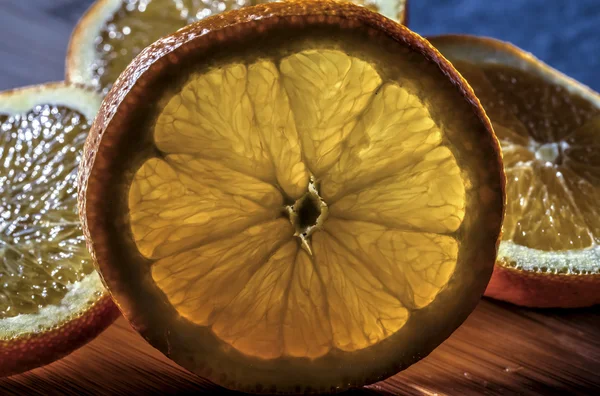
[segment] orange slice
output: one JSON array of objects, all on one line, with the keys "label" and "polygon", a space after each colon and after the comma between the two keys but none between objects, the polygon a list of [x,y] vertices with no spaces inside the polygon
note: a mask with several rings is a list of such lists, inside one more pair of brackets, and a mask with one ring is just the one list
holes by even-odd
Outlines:
[{"label": "orange slice", "polygon": [[507,208],[503,237],[496,269],[486,295],[522,305],[540,307],[578,307],[600,303],[600,296],[597,291],[600,284],[600,208],[597,204],[600,200],[600,160],[596,151],[600,144],[600,95],[546,65],[531,55],[509,44],[492,39],[463,36],[440,36],[432,39],[432,43],[451,60],[472,85],[490,117],[502,145],[507,176]]},{"label": "orange slice", "polygon": [[117,317],[118,312],[105,290],[87,252],[76,209],[77,169],[82,147],[101,100],[96,94],[80,88],[57,83],[19,89],[0,93],[0,238],[0,360],[0,376],[18,373],[56,360],[82,345],[101,331]]},{"label": "orange slice", "polygon": [[477,304],[492,272],[503,213],[503,175],[499,147],[488,120],[468,85],[444,58],[420,36],[372,11],[345,2],[285,2],[247,8],[201,21],[151,45],[130,65],[106,98],[86,146],[85,161],[81,169],[80,212],[99,269],[125,316],[152,344],[181,365],[225,387],[254,392],[335,392],[383,379],[428,354],[462,322]]},{"label": "orange slice", "polygon": [[[99,0],[91,6],[74,30],[68,50],[66,80],[94,87],[106,94],[119,75],[142,49],[161,37],[174,32],[188,24],[222,12],[263,3],[269,3],[274,0],[228,0],[216,2],[192,0]],[[402,23],[405,19],[406,0],[353,0],[353,2],[379,12]]]}]

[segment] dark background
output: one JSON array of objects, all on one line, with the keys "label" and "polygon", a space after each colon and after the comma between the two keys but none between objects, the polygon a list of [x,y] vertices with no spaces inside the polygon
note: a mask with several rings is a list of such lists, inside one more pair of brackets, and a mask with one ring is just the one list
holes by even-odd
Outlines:
[{"label": "dark background", "polygon": [[[409,0],[409,27],[423,35],[450,33],[465,33],[483,35],[509,41],[534,54],[557,69],[600,92],[600,0]],[[64,58],[70,33],[76,21],[94,0],[0,0],[0,60],[3,66],[3,72],[0,76],[0,90],[49,81],[62,79]]]},{"label": "dark background", "polygon": [[[384,382],[360,389],[346,392],[345,396],[444,395],[600,395],[600,305],[592,308],[563,310],[538,310],[522,308],[484,298],[474,312],[456,332],[427,358]],[[486,35],[510,41],[532,52],[553,66],[600,91],[600,0],[410,0],[410,27],[422,34],[463,33]],[[121,318],[94,341],[65,358],[50,365],[14,377],[0,378],[0,395],[68,395],[207,394],[229,394],[179,368],[150,346]],[[0,90],[63,78],[64,59],[71,29],[93,0],[0,0]]]}]

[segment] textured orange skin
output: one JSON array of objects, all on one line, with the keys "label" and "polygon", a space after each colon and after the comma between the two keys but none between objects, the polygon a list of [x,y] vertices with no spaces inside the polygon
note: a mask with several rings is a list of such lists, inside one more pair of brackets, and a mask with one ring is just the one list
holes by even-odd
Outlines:
[{"label": "textured orange skin", "polygon": [[600,303],[600,275],[560,275],[535,273],[503,267],[496,264],[491,280],[485,292],[485,296],[509,302],[518,305],[530,307],[545,308],[557,307],[564,308],[571,308],[591,306]]},{"label": "textured orange skin", "polygon": [[44,332],[36,333],[8,341],[0,340],[0,377],[17,374],[40,366],[48,364],[65,356],[82,346],[95,337],[116,320],[120,313],[112,301],[110,295],[106,294],[81,316],[62,325]]}]

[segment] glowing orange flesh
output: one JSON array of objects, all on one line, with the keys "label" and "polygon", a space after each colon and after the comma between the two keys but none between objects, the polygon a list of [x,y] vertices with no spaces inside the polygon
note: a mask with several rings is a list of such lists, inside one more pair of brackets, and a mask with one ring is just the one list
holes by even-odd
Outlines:
[{"label": "glowing orange flesh", "polygon": [[66,293],[68,284],[82,279],[94,270],[86,247],[76,210],[77,170],[81,150],[91,123],[77,112],[63,107],[41,105],[26,113],[8,116],[0,114],[0,319],[38,312],[41,307],[59,303]]},{"label": "glowing orange flesh", "polygon": [[278,60],[259,60],[251,64],[235,63],[190,75],[179,92],[167,99],[153,127],[154,142],[162,156],[148,159],[136,172],[129,191],[130,225],[139,252],[151,261],[151,277],[180,315],[197,325],[209,327],[219,338],[246,355],[269,359],[285,356],[317,358],[333,350],[354,351],[370,347],[398,331],[410,320],[411,312],[428,306],[451,279],[458,259],[460,239],[455,233],[462,224],[470,181],[463,176],[452,151],[445,145],[442,131],[418,96],[396,82],[383,80],[372,64],[338,50],[303,50]]},{"label": "glowing orange flesh", "polygon": [[600,111],[590,101],[569,92],[567,88],[551,83],[533,75],[508,66],[492,65],[474,66],[457,61],[457,66],[473,86],[492,121],[502,146],[507,177],[507,207],[503,238],[523,246],[548,251],[583,249],[597,244],[600,239],[600,210],[597,204],[600,200],[600,157],[597,153],[600,146]]}]

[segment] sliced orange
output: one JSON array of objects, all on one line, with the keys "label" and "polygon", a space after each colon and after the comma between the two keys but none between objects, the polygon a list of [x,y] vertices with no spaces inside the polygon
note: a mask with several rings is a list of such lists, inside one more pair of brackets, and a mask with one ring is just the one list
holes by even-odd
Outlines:
[{"label": "sliced orange", "polygon": [[503,212],[504,179],[498,145],[489,122],[468,84],[430,44],[403,26],[357,5],[333,2],[286,2],[246,8],[196,23],[154,43],[135,59],[106,97],[86,146],[85,162],[81,168],[80,213],[98,268],[125,316],[154,346],[187,369],[229,388],[255,392],[334,392],[380,380],[424,357],[455,330],[479,302],[493,268]]},{"label": "sliced orange", "polygon": [[53,361],[76,349],[101,331],[117,317],[118,311],[109,298],[87,252],[77,213],[77,169],[83,145],[101,100],[95,93],[76,87],[57,83],[0,92],[0,215],[0,376],[18,373]]},{"label": "sliced orange", "polygon": [[[97,0],[82,18],[73,32],[67,58],[67,81],[95,87],[106,94],[119,75],[142,49],[161,37],[174,32],[188,24],[225,11],[263,3],[269,3],[276,0],[228,0],[222,1],[178,0]],[[356,3],[383,14],[402,23],[405,19],[406,0],[351,0]]]},{"label": "sliced orange", "polygon": [[432,39],[432,43],[451,60],[472,85],[491,119],[502,146],[508,183],[507,192],[507,211],[496,270],[485,295],[522,305],[538,307],[578,307],[600,303],[600,247],[600,156],[600,95],[546,65],[531,55],[509,44],[492,39],[463,36],[440,36]]}]

